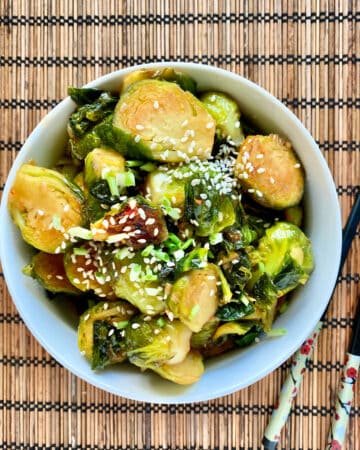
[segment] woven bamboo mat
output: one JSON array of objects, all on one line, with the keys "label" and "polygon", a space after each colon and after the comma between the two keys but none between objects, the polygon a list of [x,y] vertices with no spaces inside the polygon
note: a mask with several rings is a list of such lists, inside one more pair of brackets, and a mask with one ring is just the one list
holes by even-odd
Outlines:
[{"label": "woven bamboo mat", "polygon": [[[4,186],[8,172],[23,142],[41,118],[65,96],[67,85],[81,85],[113,70],[139,63],[166,60],[195,61],[222,67],[247,77],[267,89],[289,106],[315,137],[329,165],[336,183],[343,219],[347,217],[360,186],[360,12],[357,0],[305,1],[298,0],[212,1],[190,0],[78,1],[0,0],[0,191]],[[145,404],[110,395],[87,384],[63,368],[46,353],[30,334],[14,307],[0,272],[0,449],[178,449],[260,449],[263,432],[287,371],[288,363],[254,385],[237,393],[206,403],[172,406]],[[345,348],[349,340],[356,300],[359,294],[360,244],[359,232],[339,281],[318,345],[287,425],[281,436],[281,449],[320,449],[324,448]],[[360,396],[358,387],[350,420],[346,449],[360,449]]]}]

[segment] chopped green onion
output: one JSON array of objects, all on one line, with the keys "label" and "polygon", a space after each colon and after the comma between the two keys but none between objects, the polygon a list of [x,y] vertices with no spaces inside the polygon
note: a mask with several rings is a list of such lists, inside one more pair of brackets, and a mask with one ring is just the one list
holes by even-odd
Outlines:
[{"label": "chopped green onion", "polygon": [[194,319],[199,312],[200,310],[200,306],[199,304],[195,304],[191,310],[189,315],[189,319],[192,320]]},{"label": "chopped green onion", "polygon": [[184,241],[186,242],[179,247],[183,250],[185,250],[193,244],[194,240],[195,239],[191,238],[186,241]]},{"label": "chopped green onion", "polygon": [[142,161],[133,160],[129,160],[127,161],[126,162],[126,166],[129,167],[138,167],[143,165],[145,163]]},{"label": "chopped green onion", "polygon": [[91,240],[93,236],[92,235],[91,231],[82,227],[73,227],[69,229],[68,232],[71,237],[75,237],[80,238],[86,240]]},{"label": "chopped green onion", "polygon": [[159,317],[157,320],[157,322],[158,326],[163,327],[166,325],[166,322],[163,317]]},{"label": "chopped green onion", "polygon": [[131,264],[130,265],[130,280],[133,281],[139,281],[140,277],[141,270],[141,266],[139,264],[133,263]]},{"label": "chopped green onion", "polygon": [[223,241],[223,234],[221,233],[214,233],[209,236],[209,241],[211,245],[215,245]]},{"label": "chopped green onion", "polygon": [[129,323],[129,321],[125,321],[127,320],[123,321],[120,321],[116,323],[116,328],[120,330],[126,328]]},{"label": "chopped green onion", "polygon": [[174,208],[171,206],[171,202],[166,198],[164,198],[162,202],[162,206],[161,206],[165,214],[171,217],[172,219],[177,220],[180,218],[180,214],[181,212],[179,208]]},{"label": "chopped green onion", "polygon": [[59,230],[61,230],[61,220],[60,216],[56,215],[53,215],[52,220],[52,224],[54,229]]},{"label": "chopped green onion", "polygon": [[142,281],[156,281],[158,279],[157,275],[153,273],[149,267],[146,267],[145,273],[141,278]]},{"label": "chopped green onion", "polygon": [[145,164],[140,167],[141,170],[148,172],[153,172],[157,167],[158,166],[151,162],[149,162]]},{"label": "chopped green onion", "polygon": [[289,301],[285,301],[285,302],[281,304],[279,311],[282,314],[287,310],[290,304]]},{"label": "chopped green onion", "polygon": [[170,258],[168,254],[167,253],[160,250],[153,250],[152,255],[158,259],[159,260],[166,262],[170,261]]},{"label": "chopped green onion", "polygon": [[112,196],[118,196],[120,195],[117,182],[117,177],[112,175],[106,174],[105,176],[105,180],[106,180],[109,186],[110,191]]},{"label": "chopped green onion", "polygon": [[115,254],[115,258],[119,260],[122,260],[128,257],[131,253],[130,249],[127,247],[123,247],[125,248],[118,249]]},{"label": "chopped green onion", "polygon": [[273,328],[275,329],[271,329],[267,334],[267,336],[272,337],[278,337],[283,336],[287,334],[287,330],[284,328]]},{"label": "chopped green onion", "polygon": [[141,255],[145,257],[149,256],[151,255],[153,250],[154,250],[154,246],[155,245],[151,244],[149,245],[142,250]]},{"label": "chopped green onion", "polygon": [[73,250],[73,254],[76,255],[83,255],[83,256],[88,254],[88,250],[84,248],[82,248],[74,247]]}]

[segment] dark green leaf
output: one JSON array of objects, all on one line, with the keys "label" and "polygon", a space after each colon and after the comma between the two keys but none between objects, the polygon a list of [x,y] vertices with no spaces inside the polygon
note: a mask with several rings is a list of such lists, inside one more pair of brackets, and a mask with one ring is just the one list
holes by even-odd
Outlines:
[{"label": "dark green leaf", "polygon": [[[118,330],[106,321],[95,321],[93,327],[93,346],[92,369],[104,368],[107,365],[121,361],[123,359],[125,348],[123,339],[121,335],[121,330]],[[111,332],[109,337],[110,330],[113,330],[111,335]]]},{"label": "dark green leaf", "polygon": [[282,291],[286,289],[295,287],[299,284],[299,280],[301,280],[303,276],[303,270],[298,266],[296,264],[291,258],[283,267],[279,273],[277,273],[273,279],[273,283],[275,287],[278,291]]},{"label": "dark green leaf", "polygon": [[106,91],[94,88],[84,88],[68,87],[68,94],[71,98],[74,101],[80,106],[91,103],[98,99],[101,94]]},{"label": "dark green leaf", "polygon": [[254,342],[256,338],[260,336],[263,330],[261,326],[259,325],[254,325],[251,330],[250,330],[243,336],[234,340],[237,346],[242,347],[248,346]]},{"label": "dark green leaf", "polygon": [[255,309],[252,303],[245,304],[241,302],[231,302],[224,305],[219,308],[216,313],[216,317],[223,321],[235,321],[253,313]]}]

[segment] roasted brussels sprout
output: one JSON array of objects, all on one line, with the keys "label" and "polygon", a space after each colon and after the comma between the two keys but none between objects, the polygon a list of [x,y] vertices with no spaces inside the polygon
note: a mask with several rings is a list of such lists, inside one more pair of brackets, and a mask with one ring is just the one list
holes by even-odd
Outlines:
[{"label": "roasted brussels sprout", "polygon": [[134,308],[126,302],[122,301],[112,302],[113,303],[100,302],[83,313],[80,319],[78,330],[78,345],[80,350],[91,363],[93,369],[102,368],[107,365],[117,363],[126,359],[126,350],[124,336],[124,330],[135,312]]},{"label": "roasted brussels sprout", "polygon": [[152,243],[157,244],[167,239],[168,233],[166,223],[163,214],[160,209],[153,207],[149,202],[145,201],[142,197],[138,196],[130,199],[122,204],[114,205],[112,209],[104,215],[104,217],[91,225],[93,239],[97,241],[106,241],[109,243],[116,243],[119,245],[126,245],[135,248],[142,248]]},{"label": "roasted brussels sprout", "polygon": [[184,73],[178,71],[172,68],[146,69],[144,68],[135,70],[129,73],[124,79],[121,90],[123,92],[127,89],[133,84],[146,79],[153,79],[166,81],[170,82],[174,82],[180,86],[184,91],[189,91],[195,95],[196,93],[196,83],[191,77]]},{"label": "roasted brussels sprout", "polygon": [[17,172],[14,183],[9,194],[8,206],[14,222],[20,229],[23,239],[32,246],[47,253],[59,253],[64,251],[69,242],[66,238],[69,229],[82,224],[84,220],[83,213],[83,205],[84,197],[82,191],[65,177],[56,171],[31,164],[23,164]]},{"label": "roasted brussels sprout", "polygon": [[264,325],[265,331],[269,331],[276,311],[277,299],[301,284],[305,284],[314,267],[312,249],[310,240],[304,234],[296,225],[285,222],[279,222],[265,231],[267,232],[259,241],[258,247],[250,253],[250,259],[254,268],[248,286],[256,300],[256,304],[261,310],[266,311],[266,316],[264,319]]},{"label": "roasted brussels sprout", "polygon": [[152,203],[157,206],[162,206],[164,203],[164,199],[167,199],[170,203],[172,207],[183,209],[185,198],[185,180],[176,178],[173,176],[173,172],[169,167],[166,171],[162,168],[159,168],[148,175],[146,182],[146,191]]},{"label": "roasted brussels sprout", "polygon": [[113,150],[105,148],[95,148],[85,157],[85,182],[89,190],[94,184],[102,179],[108,179],[109,177],[116,178],[117,175],[125,173],[125,158],[117,152]]},{"label": "roasted brussels sprout", "polygon": [[177,384],[183,385],[187,385],[192,384],[198,381],[201,377],[204,372],[204,368],[203,359],[200,353],[192,349],[186,356],[184,360],[177,364],[164,364],[158,367],[153,368],[153,370],[162,377],[173,382]]},{"label": "roasted brussels sprout", "polygon": [[256,202],[264,206],[274,209],[283,209],[296,205],[301,201],[304,190],[304,173],[301,165],[289,142],[275,134],[265,136],[260,135],[252,136],[248,136],[240,147],[235,167],[235,173],[244,189]]},{"label": "roasted brussels sprout", "polygon": [[64,266],[63,254],[49,254],[44,252],[40,252],[33,256],[31,263],[23,268],[23,273],[37,279],[45,289],[53,293],[79,294],[81,292],[71,284],[67,277]]},{"label": "roasted brussels sprout", "polygon": [[117,275],[114,279],[113,284],[113,290],[117,296],[126,300],[135,306],[142,312],[151,315],[159,314],[164,311],[166,306],[165,299],[165,285],[160,281],[156,272],[158,268],[156,263],[151,264],[149,259],[143,256],[139,252],[135,254],[130,252],[128,256],[116,262],[118,268]]},{"label": "roasted brussels sprout", "polygon": [[165,317],[161,317],[161,321],[157,318],[146,320],[148,316],[138,316],[133,319],[125,332],[127,355],[130,362],[144,369],[149,368],[153,369],[162,366],[163,364],[174,365],[181,363],[183,361],[190,350],[190,345],[191,331],[188,327],[178,320],[171,321]]},{"label": "roasted brussels sprout", "polygon": [[192,270],[181,276],[174,284],[169,297],[167,301],[169,309],[173,312],[174,316],[179,318],[185,324],[194,332],[199,332],[203,326],[215,313],[218,307],[219,299],[217,284],[219,280],[217,267],[212,264],[208,264],[205,268]]},{"label": "roasted brussels sprout", "polygon": [[185,161],[195,156],[201,159],[206,159],[210,156],[213,144],[215,129],[215,122],[199,100],[189,92],[184,92],[177,84],[155,80],[144,80],[131,85],[121,97],[115,109],[113,125],[123,132],[125,136],[131,136],[135,142],[147,149],[153,159],[165,162],[176,162]]},{"label": "roasted brussels sprout", "polygon": [[210,91],[202,94],[200,98],[205,107],[216,121],[216,129],[218,136],[222,139],[226,139],[230,144],[238,146],[244,139],[244,135],[241,128],[240,119],[241,114],[237,103],[229,96],[227,94],[215,91]]},{"label": "roasted brussels sprout", "polygon": [[106,298],[109,300],[115,300],[116,296],[113,290],[112,285],[113,279],[116,275],[116,267],[114,262],[113,264],[114,255],[100,243],[96,244],[92,243],[85,243],[69,248],[64,255],[64,264],[67,277],[72,284],[74,286],[82,292],[93,291],[97,296]]}]

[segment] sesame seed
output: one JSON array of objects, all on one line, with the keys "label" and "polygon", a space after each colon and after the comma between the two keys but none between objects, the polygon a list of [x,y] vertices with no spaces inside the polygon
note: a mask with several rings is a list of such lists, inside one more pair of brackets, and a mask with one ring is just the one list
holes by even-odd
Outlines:
[{"label": "sesame seed", "polygon": [[260,174],[265,172],[265,168],[259,168],[258,170],[257,168],[257,173],[259,173]]},{"label": "sesame seed", "polygon": [[138,243],[143,244],[144,244],[148,241],[146,239],[140,238],[142,239],[138,239]]},{"label": "sesame seed", "polygon": [[132,329],[138,329],[140,326],[140,324],[138,323],[134,323],[131,325]]},{"label": "sesame seed", "polygon": [[209,122],[206,124],[206,128],[208,129],[211,129],[213,126],[213,122]]},{"label": "sesame seed", "polygon": [[236,129],[237,128],[240,128],[240,121],[236,121],[234,125]]},{"label": "sesame seed", "polygon": [[153,142],[152,144],[151,142],[150,148],[151,150],[155,150],[157,146],[157,144]]},{"label": "sesame seed", "polygon": [[209,294],[211,297],[214,296],[215,292],[215,290],[213,289],[211,289]]},{"label": "sesame seed", "polygon": [[120,271],[123,275],[127,270],[127,266],[122,266],[124,267],[121,267]]},{"label": "sesame seed", "polygon": [[70,207],[69,204],[66,204],[63,209],[65,213],[66,212],[69,211]]},{"label": "sesame seed", "polygon": [[139,124],[138,123],[135,127],[136,129],[140,131],[143,130],[144,130],[144,126],[143,126]]},{"label": "sesame seed", "polygon": [[296,163],[294,166],[294,168],[300,168],[301,166],[301,164],[300,163]]},{"label": "sesame seed", "polygon": [[156,101],[154,101],[153,105],[154,109],[159,109],[159,103],[156,99]]},{"label": "sesame seed", "polygon": [[259,190],[256,190],[256,194],[259,198],[263,197],[263,193]]},{"label": "sesame seed", "polygon": [[275,179],[272,177],[270,177],[270,183],[273,184],[275,183]]},{"label": "sesame seed", "polygon": [[43,216],[44,215],[44,211],[40,209],[38,209],[37,212],[39,216]]},{"label": "sesame seed", "polygon": [[184,143],[188,140],[188,136],[183,136],[180,140],[180,142]]},{"label": "sesame seed", "polygon": [[138,210],[140,217],[144,220],[146,219],[146,215],[144,210],[141,208],[138,209]]},{"label": "sesame seed", "polygon": [[104,303],[103,308],[105,310],[107,310],[109,306],[108,303]]},{"label": "sesame seed", "polygon": [[257,159],[261,159],[265,156],[262,154],[257,154],[256,157]]},{"label": "sesame seed", "polygon": [[145,221],[145,225],[151,225],[155,223],[155,219],[153,218],[149,218]]},{"label": "sesame seed", "polygon": [[186,120],[182,122],[181,127],[186,127],[184,126],[188,125],[189,121],[187,120]]},{"label": "sesame seed", "polygon": [[132,210],[133,209],[135,208],[137,203],[135,199],[131,199],[129,202],[129,206]]},{"label": "sesame seed", "polygon": [[159,230],[160,229],[156,228],[154,229],[154,233],[153,233],[155,237],[159,234]]},{"label": "sesame seed", "polygon": [[90,314],[89,313],[84,316],[84,321],[86,321],[90,318]]},{"label": "sesame seed", "polygon": [[159,329],[154,329],[154,334],[157,335],[161,332],[160,331]]},{"label": "sesame seed", "polygon": [[60,280],[63,280],[64,278],[64,277],[60,275],[56,275],[56,278]]},{"label": "sesame seed", "polygon": [[102,222],[102,223],[105,229],[106,227],[106,230],[109,226],[109,223],[107,219],[104,219]]},{"label": "sesame seed", "polygon": [[142,138],[138,135],[136,135],[134,139],[134,140],[137,144],[140,140]]},{"label": "sesame seed", "polygon": [[114,329],[110,329],[109,334],[108,332],[108,337],[109,337],[113,335],[115,330]]},{"label": "sesame seed", "polygon": [[84,350],[79,353],[83,356],[85,355],[85,351]]},{"label": "sesame seed", "polygon": [[248,193],[254,193],[255,191],[255,189],[251,188],[249,190],[248,188]]},{"label": "sesame seed", "polygon": [[210,101],[213,102],[216,100],[216,96],[214,95],[213,94],[210,98]]}]

